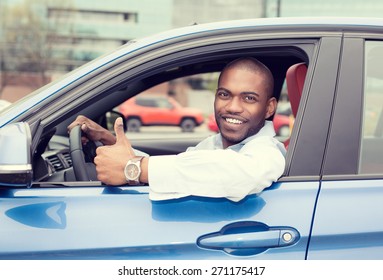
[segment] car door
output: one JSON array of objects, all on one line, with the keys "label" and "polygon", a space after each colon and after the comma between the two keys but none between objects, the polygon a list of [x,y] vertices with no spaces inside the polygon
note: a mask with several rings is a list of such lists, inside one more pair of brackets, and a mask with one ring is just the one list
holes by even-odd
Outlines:
[{"label": "car door", "polygon": [[347,33],[344,43],[340,68],[339,84],[336,97],[334,115],[324,169],[323,180],[321,185],[308,255],[308,259],[383,259],[383,226],[382,222],[383,214],[383,185],[382,112],[383,104],[382,93],[383,89],[382,85],[383,75],[381,69],[383,53],[383,42],[380,36],[375,35],[365,38],[361,35]]},{"label": "car door", "polygon": [[[98,182],[80,182],[36,183],[34,187],[27,189],[5,188],[0,192],[0,257],[4,259],[81,259],[86,258],[111,259],[230,259],[241,257],[260,259],[305,259],[309,245],[311,229],[320,182],[320,173],[326,145],[337,76],[341,42],[339,35],[307,40],[299,39],[299,44],[292,40],[287,43],[283,40],[279,43],[281,47],[288,45],[304,49],[306,43],[312,46],[309,67],[299,111],[289,147],[285,174],[279,181],[259,195],[252,195],[237,203],[222,199],[191,197],[161,202],[151,202],[148,198],[149,187],[114,187],[102,185]],[[38,133],[37,124],[48,125],[63,108],[54,113],[47,115],[42,120],[35,116],[30,119],[32,133]],[[77,94],[83,98],[72,102],[70,106],[82,106],[87,95],[79,90]],[[259,40],[248,45],[267,48],[271,42]],[[224,45],[225,51],[238,50],[239,44]],[[175,56],[161,57],[165,64],[173,60]],[[279,44],[273,39],[272,47]],[[178,49],[180,58],[185,56]]]}]

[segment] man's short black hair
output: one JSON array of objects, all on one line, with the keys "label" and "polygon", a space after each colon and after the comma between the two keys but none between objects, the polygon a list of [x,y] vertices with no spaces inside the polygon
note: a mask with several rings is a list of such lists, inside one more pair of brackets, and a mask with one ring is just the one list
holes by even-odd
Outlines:
[{"label": "man's short black hair", "polygon": [[234,60],[230,62],[224,67],[219,76],[218,82],[218,86],[220,84],[220,80],[223,73],[228,70],[230,69],[237,68],[245,70],[262,75],[264,79],[265,87],[267,91],[267,92],[270,99],[273,95],[274,83],[274,79],[272,74],[269,68],[261,62],[258,60],[252,57],[242,57]]}]

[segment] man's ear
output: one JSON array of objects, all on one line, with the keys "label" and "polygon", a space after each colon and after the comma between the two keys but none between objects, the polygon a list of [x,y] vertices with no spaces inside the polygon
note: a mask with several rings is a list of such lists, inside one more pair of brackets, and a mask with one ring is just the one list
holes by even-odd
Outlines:
[{"label": "man's ear", "polygon": [[276,110],[277,105],[277,101],[275,97],[271,97],[268,101],[266,113],[265,119],[267,119],[272,116],[273,116]]}]

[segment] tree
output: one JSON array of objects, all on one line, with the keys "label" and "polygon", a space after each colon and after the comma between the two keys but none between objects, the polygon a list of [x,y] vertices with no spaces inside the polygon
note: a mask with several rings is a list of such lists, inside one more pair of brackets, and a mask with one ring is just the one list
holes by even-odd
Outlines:
[{"label": "tree", "polygon": [[1,90],[6,84],[10,83],[21,73],[32,73],[37,74],[37,78],[24,80],[32,88],[37,88],[45,84],[50,81],[50,72],[54,67],[54,56],[55,46],[64,37],[70,37],[71,24],[66,17],[61,15],[73,7],[70,0],[24,0],[24,2],[11,5],[3,5],[1,19],[3,28],[0,34],[2,33],[3,42],[1,46],[2,67],[3,75]]}]

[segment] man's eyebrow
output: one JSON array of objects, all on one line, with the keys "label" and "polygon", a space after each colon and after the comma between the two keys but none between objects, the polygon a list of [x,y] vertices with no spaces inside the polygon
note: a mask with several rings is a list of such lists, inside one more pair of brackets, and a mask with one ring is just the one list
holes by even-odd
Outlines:
[{"label": "man's eyebrow", "polygon": [[[240,93],[241,94],[250,94],[255,95],[259,97],[260,95],[261,94],[251,91],[245,91]],[[218,87],[217,90],[223,90],[228,92],[232,92],[230,90],[223,87]]]},{"label": "man's eyebrow", "polygon": [[[260,94],[256,92],[250,91],[246,91],[239,93],[242,95],[246,95],[251,94],[249,95],[254,95],[259,98],[260,96]],[[222,90],[226,92],[231,93],[231,91],[223,87],[218,87],[216,91]]]},{"label": "man's eyebrow", "polygon": [[258,97],[260,97],[260,94],[259,94],[255,92],[249,91],[244,91],[246,92],[241,92],[241,94],[243,94],[248,95],[246,94],[254,95]]},{"label": "man's eyebrow", "polygon": [[217,90],[223,90],[227,92],[231,92],[231,91],[223,87],[219,87],[215,90],[219,91]]}]

